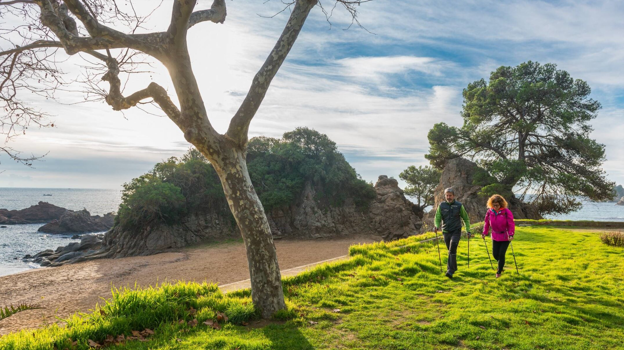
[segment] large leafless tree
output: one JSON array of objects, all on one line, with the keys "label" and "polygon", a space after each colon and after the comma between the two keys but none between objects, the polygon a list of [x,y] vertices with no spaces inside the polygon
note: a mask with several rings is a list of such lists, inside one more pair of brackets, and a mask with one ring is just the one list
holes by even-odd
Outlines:
[{"label": "large leafless tree", "polygon": [[[114,0],[38,0],[6,1],[0,0],[0,17],[13,19],[4,23],[7,27],[0,28],[0,106],[3,110],[0,120],[1,132],[9,138],[23,131],[31,125],[48,125],[44,113],[29,106],[23,96],[27,92],[54,99],[55,92],[77,83],[86,83],[90,88],[85,90],[88,99],[99,94],[117,112],[148,102],[154,102],[179,128],[187,141],[195,146],[213,165],[220,177],[227,200],[244,239],[248,259],[254,304],[265,318],[285,307],[277,256],[267,219],[262,206],[250,180],[245,159],[249,126],[267,92],[271,82],[293,46],[311,10],[318,5],[317,0],[286,0],[285,5],[290,14],[284,30],[264,63],[253,79],[251,86],[239,109],[231,119],[227,132],[221,135],[211,125],[192,66],[187,45],[187,32],[203,22],[223,23],[226,19],[226,5],[224,0],[214,0],[210,9],[195,10],[196,0],[173,0],[169,27],[164,31],[147,33],[141,30],[145,17],[138,16],[129,0],[131,11],[126,11]],[[151,57],[167,68],[177,96],[178,106],[163,87],[153,82],[144,88],[132,93],[124,93],[121,75],[131,72]],[[57,65],[68,58],[81,57],[86,63],[81,80],[67,81]],[[351,14],[356,22],[356,7],[367,0],[334,0]],[[1,150],[14,159],[28,163],[33,159],[22,157],[5,146]],[[100,79],[108,84],[104,92],[99,85]]]}]

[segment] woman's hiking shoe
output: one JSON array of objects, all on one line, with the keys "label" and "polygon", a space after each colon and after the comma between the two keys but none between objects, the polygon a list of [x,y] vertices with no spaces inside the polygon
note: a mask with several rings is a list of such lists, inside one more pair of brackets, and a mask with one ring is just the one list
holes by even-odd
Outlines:
[{"label": "woman's hiking shoe", "polygon": [[496,273],[496,278],[497,278],[501,277],[502,273]]}]

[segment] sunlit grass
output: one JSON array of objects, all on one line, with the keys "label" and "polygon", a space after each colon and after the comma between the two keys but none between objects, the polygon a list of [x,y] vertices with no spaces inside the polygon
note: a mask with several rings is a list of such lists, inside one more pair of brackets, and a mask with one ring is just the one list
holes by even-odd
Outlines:
[{"label": "sunlit grass", "polygon": [[[258,321],[248,290],[223,295],[212,285],[182,284],[138,291],[120,291],[106,304],[92,314],[72,317],[65,328],[54,326],[34,332],[22,332],[0,338],[0,349],[45,349],[70,347],[67,339],[78,340],[76,348],[86,349],[88,339],[101,342],[109,335],[132,336],[132,330],[152,329],[155,333],[146,342],[130,341],[110,348],[121,349],[404,349],[611,349],[624,348],[624,249],[602,244],[600,234],[547,227],[519,227],[513,244],[520,271],[517,275],[509,249],[506,270],[500,279],[495,279],[482,239],[470,239],[470,269],[466,265],[467,242],[462,240],[459,250],[459,270],[451,281],[442,274],[435,242],[418,242],[433,237],[433,233],[393,242],[353,246],[350,250],[350,260],[326,264],[283,281],[288,308],[271,322]],[[229,321],[214,329],[202,322],[215,319],[220,311],[228,316]]]}]

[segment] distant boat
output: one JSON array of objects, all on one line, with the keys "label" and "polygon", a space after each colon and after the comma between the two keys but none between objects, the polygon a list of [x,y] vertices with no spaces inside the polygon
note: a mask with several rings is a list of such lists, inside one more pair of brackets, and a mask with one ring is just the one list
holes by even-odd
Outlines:
[{"label": "distant boat", "polygon": [[52,196],[52,194],[43,194],[43,196]]}]

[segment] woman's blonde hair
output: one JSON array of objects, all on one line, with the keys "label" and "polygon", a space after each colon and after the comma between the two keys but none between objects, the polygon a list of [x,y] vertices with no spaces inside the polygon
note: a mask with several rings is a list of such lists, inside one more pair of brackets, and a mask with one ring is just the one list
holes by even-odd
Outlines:
[{"label": "woman's blonde hair", "polygon": [[499,204],[501,208],[506,208],[508,207],[508,203],[507,202],[501,195],[495,194],[488,199],[487,206],[489,208],[493,208],[493,203],[497,203]]}]

